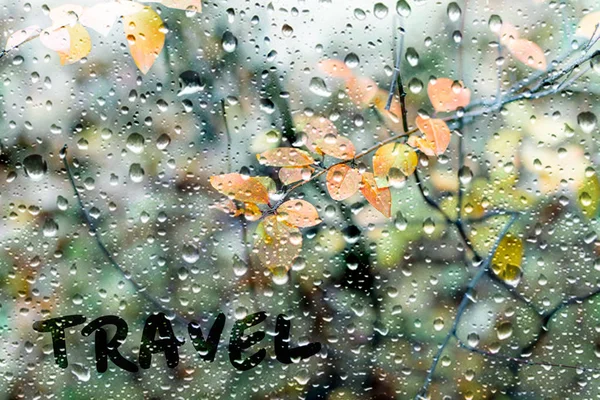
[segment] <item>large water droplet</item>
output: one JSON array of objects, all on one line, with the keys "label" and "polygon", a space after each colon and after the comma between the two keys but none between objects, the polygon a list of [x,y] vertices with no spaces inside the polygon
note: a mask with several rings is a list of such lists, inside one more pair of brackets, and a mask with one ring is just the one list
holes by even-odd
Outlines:
[{"label": "large water droplet", "polygon": [[223,34],[222,38],[222,42],[221,42],[223,50],[228,53],[231,53],[235,51],[237,47],[237,42],[238,44],[237,38],[229,31],[225,31]]},{"label": "large water droplet", "polygon": [[578,124],[582,130],[584,132],[588,134],[593,132],[597,124],[597,118],[595,114],[589,111],[585,111],[578,114],[577,119]]},{"label": "large water droplet", "polygon": [[35,181],[41,180],[47,172],[47,165],[46,161],[42,157],[42,156],[37,154],[33,154],[26,157],[23,161],[23,165],[24,171],[26,176]]},{"label": "large water droplet", "polygon": [[310,91],[315,94],[322,97],[330,97],[331,93],[329,89],[328,89],[324,80],[318,77],[313,77],[310,82],[309,87]]}]

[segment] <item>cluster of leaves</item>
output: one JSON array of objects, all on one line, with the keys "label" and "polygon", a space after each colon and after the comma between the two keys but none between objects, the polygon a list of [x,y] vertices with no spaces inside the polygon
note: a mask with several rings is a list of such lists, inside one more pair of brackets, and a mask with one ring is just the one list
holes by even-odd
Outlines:
[{"label": "cluster of leaves", "polygon": [[[65,4],[47,11],[52,23],[50,27],[42,29],[36,24],[17,31],[10,35],[5,46],[4,52],[8,52],[33,39],[39,37],[42,44],[59,54],[61,64],[72,64],[87,56],[92,47],[92,41],[87,28],[93,29],[102,35],[107,36],[116,22],[121,18],[127,42],[133,59],[142,73],[147,73],[162,50],[165,39],[166,29],[160,16],[150,7],[135,1],[125,0],[117,0],[86,7],[75,4]],[[201,12],[201,0],[148,0],[147,2],[159,3],[167,7],[181,9],[191,12]]]},{"label": "cluster of leaves", "polygon": [[[360,192],[369,203],[386,217],[392,217],[392,195],[390,187],[398,187],[416,170],[419,152],[432,157],[441,154],[448,148],[451,135],[450,129],[444,120],[420,114],[415,121],[420,133],[409,136],[407,142],[380,143],[372,149],[358,154],[352,141],[339,133],[333,122],[325,117],[315,117],[304,126],[295,147],[281,147],[270,149],[256,156],[261,165],[279,168],[278,175],[281,184],[286,186],[285,194],[318,176],[325,175],[327,191],[333,200],[343,201]],[[299,229],[315,225],[320,222],[316,208],[305,200],[291,200],[271,206],[270,198],[277,198],[277,183],[269,177],[262,176],[250,177],[235,172],[211,177],[211,185],[229,199],[219,207],[234,216],[243,216],[250,221],[260,220],[256,233],[255,253],[264,265],[272,269],[278,267],[287,270],[300,253],[302,240]],[[385,109],[386,91],[377,87],[376,83],[368,78],[356,77],[339,61],[328,60],[324,67],[335,76],[344,78],[350,98],[359,106],[374,106],[394,124],[400,123],[401,114],[392,102],[391,112]],[[439,112],[450,112],[467,105],[470,100],[470,90],[463,87],[462,83],[448,78],[437,78],[429,82],[428,93],[434,109]],[[356,161],[372,151],[375,151],[372,161],[372,170],[358,166]],[[337,160],[328,167],[323,166],[326,156]]]}]

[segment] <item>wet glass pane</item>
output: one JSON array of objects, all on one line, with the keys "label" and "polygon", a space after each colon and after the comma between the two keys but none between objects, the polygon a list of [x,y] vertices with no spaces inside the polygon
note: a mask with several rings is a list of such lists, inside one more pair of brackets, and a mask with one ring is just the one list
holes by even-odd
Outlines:
[{"label": "wet glass pane", "polygon": [[4,1],[0,10],[2,37],[0,67],[0,399],[444,399],[600,399],[600,299],[599,182],[600,7],[595,1],[507,0],[430,1],[303,0],[299,1],[99,0],[68,3]]}]

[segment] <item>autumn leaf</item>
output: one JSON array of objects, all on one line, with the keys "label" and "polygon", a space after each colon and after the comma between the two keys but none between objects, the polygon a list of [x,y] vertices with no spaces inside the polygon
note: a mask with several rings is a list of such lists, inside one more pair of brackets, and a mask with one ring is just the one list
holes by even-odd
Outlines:
[{"label": "autumn leaf", "polygon": [[165,7],[177,9],[184,10],[188,11],[201,12],[202,7],[201,6],[201,0],[141,0],[145,2],[158,3],[164,5]]},{"label": "autumn leaf", "polygon": [[268,150],[256,156],[260,164],[277,167],[298,167],[307,166],[315,163],[315,160],[306,152],[297,148],[285,147],[281,147]]},{"label": "autumn leaf", "polygon": [[345,200],[350,197],[358,191],[361,180],[361,176],[358,170],[352,168],[343,163],[332,167],[328,172],[326,178],[326,183],[328,191],[332,199],[339,201]]},{"label": "autumn leaf", "polygon": [[373,100],[379,94],[379,88],[376,82],[370,78],[362,77],[353,77],[347,80],[347,89],[350,100],[360,107],[366,107],[370,105]]},{"label": "autumn leaf", "polygon": [[249,221],[255,221],[259,219],[262,215],[260,208],[256,204],[247,202],[243,204],[243,207],[238,207],[235,202],[230,199],[225,199],[227,200],[217,202],[214,206],[211,206],[211,208],[215,208],[233,217],[244,215],[245,219]]},{"label": "autumn leaf", "polygon": [[368,172],[367,172],[362,175],[362,181],[360,189],[361,192],[370,204],[383,214],[387,218],[391,217],[391,193],[389,188],[378,188],[373,174]]},{"label": "autumn leaf", "polygon": [[450,143],[451,133],[449,128],[445,121],[441,119],[427,118],[422,117],[419,115],[416,119],[416,124],[420,131],[424,133],[427,140],[433,144],[434,151],[436,155],[444,153]]},{"label": "autumn leaf", "polygon": [[316,208],[308,202],[304,200],[289,200],[282,204],[278,209],[278,214],[282,217],[284,221],[293,226],[300,227],[308,227],[316,225],[321,222]]},{"label": "autumn leaf", "polygon": [[38,36],[41,32],[41,28],[37,25],[34,25],[18,30],[13,33],[9,37],[5,46],[5,50],[9,50],[18,46]]},{"label": "autumn leaf", "polygon": [[406,176],[412,175],[418,163],[418,157],[415,151],[407,145],[400,143],[390,143],[380,147],[373,157],[373,166],[374,176],[380,187],[387,186],[382,183],[387,181],[390,169],[394,168],[398,169]]},{"label": "autumn leaf", "polygon": [[544,71],[547,67],[546,57],[542,49],[535,43],[526,39],[517,39],[508,41],[507,48],[516,59],[532,68]]},{"label": "autumn leaf", "polygon": [[278,176],[281,182],[286,185],[300,181],[309,179],[315,169],[311,167],[284,167],[279,170]]},{"label": "autumn leaf", "polygon": [[581,36],[590,39],[593,37],[597,25],[600,24],[600,11],[590,13],[586,15],[580,20],[579,24],[575,33],[577,36]]},{"label": "autumn leaf", "polygon": [[236,173],[230,173],[221,175],[213,176],[210,179],[210,183],[216,190],[232,199],[250,203],[263,204],[269,204],[269,192],[261,180],[256,177],[249,177]]},{"label": "autumn leaf", "polygon": [[465,107],[469,104],[471,93],[469,89],[465,88],[461,81],[454,81],[448,78],[437,78],[429,82],[427,90],[430,101],[432,105],[437,112],[446,112],[453,111],[461,107]]},{"label": "autumn leaf", "polygon": [[282,268],[289,270],[295,258],[299,256],[302,245],[302,236],[298,228],[290,225],[283,221],[276,215],[270,215],[260,222],[256,230],[256,239],[253,251],[263,265],[272,270],[276,268]]},{"label": "autumn leaf", "polygon": [[407,144],[412,147],[419,149],[423,153],[428,156],[434,156],[436,155],[434,142],[433,143],[422,137],[415,135],[411,135],[408,139]]},{"label": "autumn leaf", "polygon": [[338,159],[348,160],[354,158],[356,152],[354,144],[348,139],[342,136],[336,135],[326,135],[325,137],[316,141],[317,150],[325,154]]},{"label": "autumn leaf", "polygon": [[304,144],[310,151],[315,152],[319,152],[317,146],[317,142],[322,139],[326,136],[331,135],[337,136],[338,132],[336,127],[331,120],[323,117],[315,117],[308,122],[304,128],[305,137]]},{"label": "autumn leaf", "polygon": [[321,70],[330,76],[340,78],[347,79],[351,79],[354,75],[342,60],[328,59],[329,60],[324,60],[319,63],[319,66]]},{"label": "autumn leaf", "polygon": [[521,274],[521,265],[523,254],[523,244],[521,240],[509,233],[503,238],[501,240],[491,262],[491,269],[498,277],[507,283],[516,286],[520,280]]},{"label": "autumn leaf", "polygon": [[48,48],[55,51],[59,54],[60,60],[62,65],[75,63],[88,54],[91,49],[91,39],[86,29],[80,24],[76,24],[72,26],[67,26],[56,29],[49,29],[42,32],[40,36],[40,41]]},{"label": "autumn leaf", "polygon": [[142,73],[146,74],[149,70],[162,50],[165,40],[164,25],[159,15],[151,7],[145,7],[143,10],[137,13],[123,17],[123,24],[126,37],[134,61]]}]

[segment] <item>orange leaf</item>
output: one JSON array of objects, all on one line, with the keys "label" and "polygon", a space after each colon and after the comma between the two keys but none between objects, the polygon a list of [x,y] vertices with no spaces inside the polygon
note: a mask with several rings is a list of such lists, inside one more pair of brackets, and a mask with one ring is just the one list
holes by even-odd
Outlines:
[{"label": "orange leaf", "polygon": [[450,142],[451,134],[450,130],[446,122],[441,119],[425,118],[417,115],[416,124],[420,131],[424,133],[426,137],[426,139],[434,145],[434,150],[436,155],[442,154],[447,148]]},{"label": "orange leaf", "polygon": [[507,45],[508,49],[516,59],[532,68],[544,71],[547,67],[546,57],[542,49],[535,43],[526,39],[516,39],[511,41]]},{"label": "orange leaf", "polygon": [[327,59],[329,60],[324,60],[319,63],[319,67],[320,67],[322,71],[333,77],[348,79],[352,78],[353,74],[343,61],[339,60],[331,59]]},{"label": "orange leaf", "polygon": [[131,54],[136,64],[142,73],[146,74],[149,70],[162,50],[165,39],[164,27],[163,22],[158,14],[151,7],[145,7],[143,10],[137,13],[123,17],[123,23],[124,29],[129,46]]},{"label": "orange leaf", "polygon": [[596,27],[600,22],[600,11],[590,13],[584,16],[580,21],[578,27],[576,31],[576,35],[584,37],[591,39],[596,29]]},{"label": "orange leaf", "polygon": [[370,204],[383,214],[387,218],[391,217],[391,193],[389,188],[378,188],[375,181],[373,174],[366,172],[362,176],[361,192]]},{"label": "orange leaf", "polygon": [[268,150],[260,154],[257,154],[257,158],[260,164],[277,167],[298,167],[307,166],[315,163],[314,159],[306,152],[297,148],[285,147],[281,147]]},{"label": "orange leaf", "polygon": [[364,77],[353,77],[347,80],[347,88],[350,99],[359,107],[366,107],[370,105],[372,101],[378,94],[379,88],[374,80]]},{"label": "orange leaf", "polygon": [[259,204],[268,204],[269,200],[269,195],[268,190],[258,177],[249,177],[236,173],[230,173],[221,175],[213,176],[210,179],[210,183],[216,190],[232,199],[247,202]]},{"label": "orange leaf", "polygon": [[293,226],[302,227],[308,227],[316,225],[321,222],[316,208],[308,202],[304,200],[289,200],[282,204],[278,209],[278,214],[284,218],[285,222]]},{"label": "orange leaf", "polygon": [[408,144],[414,148],[418,148],[420,151],[429,156],[436,156],[435,149],[435,144],[422,137],[417,136],[413,135],[408,138]]},{"label": "orange leaf", "polygon": [[338,133],[336,126],[334,125],[332,121],[324,117],[315,117],[310,120],[306,125],[304,129],[306,136],[305,144],[308,149],[313,152],[318,152],[316,144],[319,140],[330,134],[337,135]]},{"label": "orange leaf", "polygon": [[326,135],[324,138],[320,139],[316,142],[317,148],[319,150],[323,153],[336,158],[346,160],[354,158],[356,152],[354,144],[347,138],[342,136]]},{"label": "orange leaf", "polygon": [[308,180],[312,174],[315,168],[309,167],[285,167],[280,169],[278,175],[281,182],[286,185],[303,180]]},{"label": "orange leaf", "polygon": [[332,167],[327,174],[326,181],[328,191],[332,199],[339,201],[347,199],[358,191],[361,178],[360,172],[344,164],[340,164]]},{"label": "orange leaf", "polygon": [[263,265],[270,269],[279,267],[289,270],[294,260],[300,253],[302,245],[302,236],[298,228],[281,221],[279,216],[274,215],[270,215],[260,222],[256,231],[256,239],[253,251]]},{"label": "orange leaf", "polygon": [[427,91],[430,100],[435,110],[439,112],[446,112],[453,111],[460,107],[464,107],[469,104],[471,94],[469,89],[463,87],[462,82],[452,80],[448,78],[438,78],[429,82]]},{"label": "orange leaf", "polygon": [[388,175],[391,168],[398,168],[404,175],[409,176],[413,173],[417,165],[418,159],[416,152],[407,145],[399,143],[389,143],[379,148],[373,157],[373,164],[374,176],[378,178],[384,178]]}]

